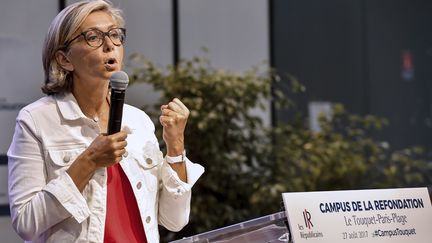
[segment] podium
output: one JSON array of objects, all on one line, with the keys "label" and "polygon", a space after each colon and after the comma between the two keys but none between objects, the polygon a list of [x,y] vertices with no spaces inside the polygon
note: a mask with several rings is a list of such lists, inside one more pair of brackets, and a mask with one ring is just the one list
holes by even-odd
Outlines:
[{"label": "podium", "polygon": [[[432,221],[431,188],[420,187],[418,188],[401,188],[358,190],[298,192],[282,193],[284,211],[221,228],[171,242],[176,243],[277,243],[283,242],[292,243],[292,238],[299,242],[308,242],[345,243],[357,239],[362,242],[413,242],[430,243],[430,228]],[[291,224],[292,233],[289,230],[286,210]]]},{"label": "podium", "polygon": [[273,243],[287,242],[291,243],[289,233],[286,216],[284,211],[265,216],[250,220],[236,224],[221,228],[171,242],[172,243],[236,243],[240,242],[255,243],[260,243],[265,242],[270,243],[275,242]]}]

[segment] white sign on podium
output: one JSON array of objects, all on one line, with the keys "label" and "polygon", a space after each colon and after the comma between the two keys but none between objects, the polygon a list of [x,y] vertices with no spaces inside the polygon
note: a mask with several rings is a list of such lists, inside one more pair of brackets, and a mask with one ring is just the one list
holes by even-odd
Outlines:
[{"label": "white sign on podium", "polygon": [[340,243],[355,242],[380,243],[384,242],[401,243],[411,242],[422,243],[432,243],[432,206],[427,188],[405,188],[403,189],[387,189],[339,191],[292,193],[283,193],[283,198],[292,237],[294,243],[310,243],[317,242]]}]

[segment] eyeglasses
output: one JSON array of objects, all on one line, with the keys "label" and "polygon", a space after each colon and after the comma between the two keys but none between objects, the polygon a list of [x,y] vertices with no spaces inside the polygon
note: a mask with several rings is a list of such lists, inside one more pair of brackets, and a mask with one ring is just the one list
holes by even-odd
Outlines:
[{"label": "eyeglasses", "polygon": [[93,29],[80,33],[80,34],[69,41],[65,42],[64,47],[67,48],[73,41],[82,36],[83,36],[85,40],[89,46],[98,48],[99,47],[103,45],[105,41],[105,36],[108,36],[114,45],[119,46],[123,45],[125,41],[126,35],[126,29],[122,28],[114,28],[107,31],[109,32],[104,32],[97,29]]}]

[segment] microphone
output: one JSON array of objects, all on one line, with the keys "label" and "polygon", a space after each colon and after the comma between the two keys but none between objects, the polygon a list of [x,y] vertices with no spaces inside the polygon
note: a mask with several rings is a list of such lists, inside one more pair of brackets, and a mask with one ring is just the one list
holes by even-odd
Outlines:
[{"label": "microphone", "polygon": [[111,98],[109,115],[108,126],[108,135],[110,135],[119,132],[121,128],[122,117],[124,100],[125,98],[125,91],[128,85],[129,81],[128,75],[122,71],[118,71],[113,73],[110,79],[111,91]]}]

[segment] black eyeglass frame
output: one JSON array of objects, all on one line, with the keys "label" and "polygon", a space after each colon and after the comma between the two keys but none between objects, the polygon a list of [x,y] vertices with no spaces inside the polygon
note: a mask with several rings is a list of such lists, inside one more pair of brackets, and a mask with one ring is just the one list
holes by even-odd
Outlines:
[{"label": "black eyeglass frame", "polygon": [[[64,49],[67,49],[72,42],[82,36],[84,37],[84,39],[89,46],[93,47],[98,48],[104,44],[105,42],[105,36],[107,36],[112,42],[115,46],[120,46],[124,44],[125,43],[126,35],[126,29],[124,28],[113,28],[105,32],[104,32],[98,29],[91,29],[87,31],[82,32],[78,35],[70,40],[64,43],[64,46],[63,44]],[[86,34],[91,31],[96,31],[102,34],[102,41],[100,45],[96,46],[92,46],[89,42],[86,37]],[[119,29],[122,31],[123,37],[120,44],[115,44],[113,40],[111,38],[109,33],[113,30],[116,30]]]}]

